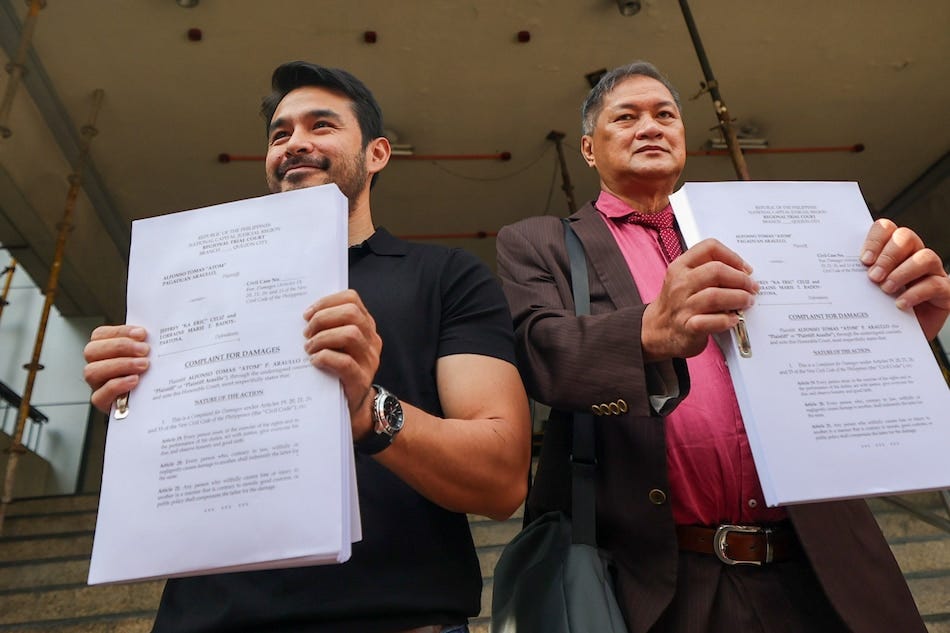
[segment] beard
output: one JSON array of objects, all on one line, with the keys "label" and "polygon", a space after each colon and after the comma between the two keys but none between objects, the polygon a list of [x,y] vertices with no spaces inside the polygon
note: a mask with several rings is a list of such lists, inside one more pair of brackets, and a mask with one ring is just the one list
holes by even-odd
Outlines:
[{"label": "beard", "polygon": [[[338,159],[331,161],[327,156],[292,156],[279,165],[274,172],[273,182],[277,185],[271,190],[286,191],[334,183],[349,200],[351,208],[365,187],[369,175],[366,169],[365,156],[361,150],[350,155],[342,156]],[[287,173],[291,168],[305,166],[316,168],[319,172],[306,171]]]}]

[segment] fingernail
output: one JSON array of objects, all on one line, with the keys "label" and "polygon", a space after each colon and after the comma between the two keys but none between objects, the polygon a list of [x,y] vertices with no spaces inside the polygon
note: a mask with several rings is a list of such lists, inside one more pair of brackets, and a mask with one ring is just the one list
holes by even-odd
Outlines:
[{"label": "fingernail", "polygon": [[134,345],[134,352],[143,356],[148,354],[150,349],[148,344],[141,342],[136,342]]},{"label": "fingernail", "polygon": [[874,266],[868,270],[868,275],[871,280],[875,282],[881,282],[885,277],[885,273],[884,269],[880,266]]},{"label": "fingernail", "polygon": [[871,265],[875,260],[873,252],[869,250],[865,250],[860,257],[861,262],[866,265]]},{"label": "fingernail", "polygon": [[141,327],[133,327],[130,331],[130,337],[146,337],[146,330]]},{"label": "fingernail", "polygon": [[897,288],[896,284],[892,280],[887,280],[882,283],[880,287],[884,292],[889,294],[894,292]]},{"label": "fingernail", "polygon": [[903,299],[897,299],[895,302],[896,307],[900,310],[903,311],[907,309],[909,307],[907,301]]},{"label": "fingernail", "polygon": [[133,361],[133,366],[137,369],[144,370],[148,368],[149,364],[148,359],[144,358],[138,358]]}]

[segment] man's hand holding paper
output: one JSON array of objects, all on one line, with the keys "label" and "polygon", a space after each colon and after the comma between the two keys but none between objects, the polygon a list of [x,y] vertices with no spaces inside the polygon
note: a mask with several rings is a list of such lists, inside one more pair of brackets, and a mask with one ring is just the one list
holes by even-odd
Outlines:
[{"label": "man's hand holding paper", "polygon": [[382,341],[376,330],[376,324],[357,293],[351,289],[321,298],[308,307],[304,314],[306,322],[304,350],[309,354],[311,363],[314,367],[327,371],[340,378],[348,405],[354,439],[360,439],[372,430],[369,400],[372,396],[372,383],[379,365]]},{"label": "man's hand holding paper", "polygon": [[736,311],[751,307],[759,286],[750,275],[751,267],[738,255],[715,239],[707,239],[700,242],[671,262],[659,294],[647,307],[644,313],[641,335],[645,360],[651,362],[677,357],[688,358],[700,353],[705,347],[710,335],[723,332],[735,326],[738,321]]},{"label": "man's hand holding paper", "polygon": [[83,350],[87,365],[84,371],[84,378],[93,390],[91,400],[94,406],[104,413],[109,413],[112,404],[120,395],[128,393],[139,383],[140,375],[148,369],[150,348],[147,342],[147,332],[143,327],[133,325],[99,326],[93,331],[90,341]]},{"label": "man's hand holding paper", "polygon": [[940,258],[935,252],[925,246],[919,236],[909,228],[899,227],[888,219],[879,219],[871,227],[861,250],[861,261],[868,269],[868,277],[880,286],[883,291],[895,297],[897,307],[902,310],[913,308],[927,339],[932,340],[941,329],[950,313],[950,283]]}]

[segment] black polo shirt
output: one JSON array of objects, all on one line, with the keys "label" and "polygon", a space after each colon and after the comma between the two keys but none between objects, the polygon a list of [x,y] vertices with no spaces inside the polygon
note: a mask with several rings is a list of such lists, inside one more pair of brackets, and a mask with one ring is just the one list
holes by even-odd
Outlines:
[{"label": "black polo shirt", "polygon": [[[463,622],[480,611],[481,573],[465,515],[446,510],[426,500],[376,461],[357,452],[356,461],[363,539],[353,546],[352,559],[341,565],[224,574],[168,580],[152,633],[228,632],[337,633],[381,633],[430,624]],[[436,364],[439,357],[462,353],[487,355],[515,363],[510,313],[498,283],[484,264],[463,250],[403,242],[380,227],[370,239],[349,251],[349,286],[358,292],[374,319],[383,342],[381,362],[375,381],[403,400],[437,416],[442,416],[436,381]]]}]

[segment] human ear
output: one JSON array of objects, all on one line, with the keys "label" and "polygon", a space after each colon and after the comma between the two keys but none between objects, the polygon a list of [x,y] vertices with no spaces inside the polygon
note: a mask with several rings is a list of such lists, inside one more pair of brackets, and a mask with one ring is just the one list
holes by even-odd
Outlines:
[{"label": "human ear", "polygon": [[366,166],[368,173],[375,174],[382,170],[388,163],[392,152],[389,140],[385,137],[379,137],[369,142],[367,146],[366,151]]},{"label": "human ear", "polygon": [[591,136],[587,135],[583,135],[581,138],[581,146],[580,150],[583,157],[589,167],[596,167],[593,151],[593,140]]}]

